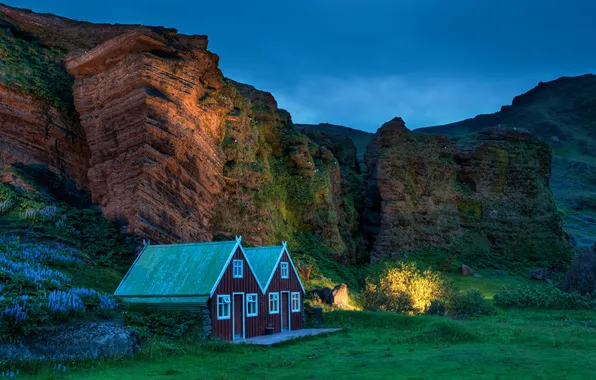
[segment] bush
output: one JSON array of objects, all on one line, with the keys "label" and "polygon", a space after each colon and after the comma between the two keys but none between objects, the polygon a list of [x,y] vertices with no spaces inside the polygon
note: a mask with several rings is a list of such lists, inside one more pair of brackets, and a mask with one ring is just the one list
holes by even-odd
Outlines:
[{"label": "bush", "polygon": [[594,293],[596,292],[596,251],[596,247],[590,252],[580,253],[574,257],[570,266],[559,286],[560,289],[566,292],[576,292],[584,295]]},{"label": "bush", "polygon": [[566,293],[555,287],[535,288],[524,286],[514,288],[505,288],[496,293],[494,297],[494,302],[497,306],[506,307],[533,308],[556,309],[596,309],[596,293],[582,295],[576,292],[570,293]]},{"label": "bush", "polygon": [[438,272],[430,270],[421,271],[414,263],[402,263],[397,267],[385,269],[376,280],[371,283],[368,279],[363,295],[364,306],[369,309],[373,309],[415,314],[423,313],[431,306],[431,302],[441,298],[445,295],[447,287],[445,282]]},{"label": "bush", "polygon": [[487,315],[491,315],[495,313],[494,307],[486,301],[482,293],[474,289],[470,289],[464,291],[451,293],[447,298],[446,305],[446,314],[450,315],[457,318],[465,318],[482,316]]}]

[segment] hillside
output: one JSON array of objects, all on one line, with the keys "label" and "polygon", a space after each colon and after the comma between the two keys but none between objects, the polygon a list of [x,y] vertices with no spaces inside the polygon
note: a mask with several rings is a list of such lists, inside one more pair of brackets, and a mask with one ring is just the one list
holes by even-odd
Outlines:
[{"label": "hillside", "polygon": [[587,75],[575,77],[563,77],[553,81],[541,83],[530,91],[514,98],[511,105],[504,106],[495,114],[481,115],[459,122],[444,125],[418,129],[420,133],[447,135],[451,137],[462,137],[489,127],[499,126],[507,128],[526,129],[546,141],[552,146],[554,154],[551,186],[557,202],[565,217],[565,228],[576,240],[579,245],[591,246],[596,239],[596,140],[596,75]]},{"label": "hillside", "polygon": [[352,140],[357,150],[358,157],[362,158],[366,151],[367,146],[371,142],[373,134],[371,133],[343,126],[335,125],[327,123],[321,123],[319,124],[296,124],[296,127],[301,130],[316,130],[324,133],[347,137]]}]

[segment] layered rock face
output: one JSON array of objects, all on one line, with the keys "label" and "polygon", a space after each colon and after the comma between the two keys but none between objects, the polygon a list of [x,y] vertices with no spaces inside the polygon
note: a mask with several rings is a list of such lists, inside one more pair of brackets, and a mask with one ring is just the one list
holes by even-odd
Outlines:
[{"label": "layered rock face", "polygon": [[[339,163],[329,149],[318,145],[294,129],[289,113],[279,109],[272,95],[224,78],[218,67],[218,57],[207,50],[207,37],[180,35],[173,29],[120,25],[97,25],[1,7],[4,24],[0,54],[11,63],[3,77],[2,99],[11,99],[0,113],[5,122],[0,132],[4,137],[0,152],[4,164],[31,163],[46,165],[66,179],[74,180],[80,188],[87,188],[108,219],[118,219],[126,224],[128,233],[155,243],[208,240],[239,235],[252,244],[273,244],[286,239],[297,247],[313,247],[345,262],[353,259],[354,245],[344,230],[357,228],[357,218],[348,218],[351,227],[346,227],[346,215],[356,214],[342,180]],[[55,129],[46,142],[41,134],[49,116]],[[36,80],[31,82],[17,72],[28,66]],[[38,108],[43,110],[44,118],[38,118]],[[58,114],[66,115],[63,123]],[[33,56],[21,52],[34,51]]]},{"label": "layered rock face", "polygon": [[222,135],[221,121],[227,110],[223,107],[199,107],[199,99],[207,95],[207,86],[216,91],[223,85],[216,58],[205,50],[206,40],[200,37],[192,43],[177,38],[175,34],[158,34],[147,29],[141,29],[119,36],[81,55],[67,57],[66,68],[76,78],[73,90],[76,108],[86,135],[91,155],[89,162],[88,179],[94,200],[100,204],[107,218],[121,218],[128,221],[129,230],[135,234],[162,242],[209,240],[208,224],[212,216],[216,196],[222,191],[218,179],[224,165],[218,147]]},{"label": "layered rock face", "polygon": [[397,118],[381,126],[364,156],[368,170],[367,201],[365,227],[374,262],[397,252],[412,252],[429,247],[433,247],[457,253],[461,257],[480,258],[493,255],[513,261],[556,262],[565,246],[560,220],[549,187],[551,151],[547,144],[536,139],[529,133],[497,128],[484,131],[470,138],[453,141],[444,136],[422,135],[409,131],[401,119]]}]

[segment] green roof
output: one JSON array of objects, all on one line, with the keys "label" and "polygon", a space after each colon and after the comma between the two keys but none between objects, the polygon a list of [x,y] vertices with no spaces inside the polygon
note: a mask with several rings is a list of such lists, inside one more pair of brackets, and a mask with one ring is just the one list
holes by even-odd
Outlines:
[{"label": "green roof", "polygon": [[[180,296],[209,296],[221,277],[226,266],[239,242],[239,241],[160,245],[150,245],[146,246],[134,263],[116,290],[115,295],[124,298],[129,298],[131,302],[142,302],[145,298],[149,303],[158,302],[180,302]],[[198,297],[195,301],[204,302],[203,297]],[[188,302],[194,302],[189,297]]]},{"label": "green roof", "polygon": [[269,281],[283,250],[283,246],[267,246],[265,247],[243,248],[246,257],[252,267],[254,274],[264,291],[267,286]]}]

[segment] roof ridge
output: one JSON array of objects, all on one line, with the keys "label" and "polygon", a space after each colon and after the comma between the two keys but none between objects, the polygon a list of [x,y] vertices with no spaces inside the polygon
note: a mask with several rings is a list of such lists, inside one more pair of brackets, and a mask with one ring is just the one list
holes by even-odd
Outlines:
[{"label": "roof ridge", "polygon": [[227,244],[231,243],[236,244],[236,241],[230,240],[231,241],[227,241],[205,242],[196,242],[186,243],[164,244],[158,244],[154,245],[150,244],[146,247],[164,248],[163,247],[185,246],[206,245]]},{"label": "roof ridge", "polygon": [[243,247],[245,250],[250,249],[262,249],[279,248],[283,248],[283,246],[281,245],[277,245],[275,246],[268,246],[250,247]]}]

